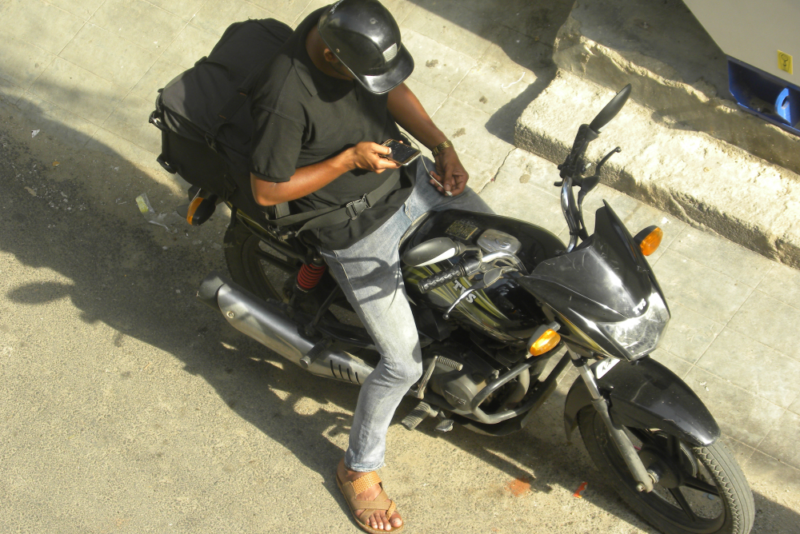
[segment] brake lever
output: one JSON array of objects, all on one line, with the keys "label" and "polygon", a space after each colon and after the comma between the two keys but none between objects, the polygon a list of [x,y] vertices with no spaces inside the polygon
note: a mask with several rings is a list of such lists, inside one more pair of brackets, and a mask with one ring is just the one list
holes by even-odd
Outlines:
[{"label": "brake lever", "polygon": [[601,159],[600,162],[596,165],[595,176],[599,176],[600,169],[610,158],[612,156],[617,153],[621,153],[621,147],[617,146],[616,148],[612,150]]},{"label": "brake lever", "polygon": [[484,280],[481,280],[462,293],[448,309],[444,314],[443,317],[447,321],[449,319],[451,313],[456,307],[459,304],[471,294],[486,287]]},{"label": "brake lever", "polygon": [[582,210],[582,203],[587,194],[593,190],[600,182],[600,178],[599,174],[601,169],[610,158],[613,155],[621,152],[621,147],[616,147],[603,157],[596,166],[594,176],[582,178],[577,184],[582,189],[580,189],[577,202],[578,202],[579,211]]}]

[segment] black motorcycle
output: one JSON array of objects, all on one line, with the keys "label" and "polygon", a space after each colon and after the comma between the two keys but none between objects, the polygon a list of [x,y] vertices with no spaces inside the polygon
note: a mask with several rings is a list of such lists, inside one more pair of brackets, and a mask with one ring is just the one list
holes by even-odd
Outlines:
[{"label": "black motorcycle", "polygon": [[[669,306],[645,257],[660,244],[661,230],[651,226],[633,237],[607,203],[596,212],[595,234],[588,235],[581,210],[584,198],[599,182],[599,170],[617,148],[596,164],[593,176],[586,176],[585,149],[627,101],[629,85],[617,94],[589,125],[582,125],[560,173],[561,203],[571,236],[567,246],[544,228],[506,217],[454,210],[428,214],[414,223],[400,242],[405,286],[417,323],[423,353],[424,375],[408,394],[421,402],[402,423],[411,430],[427,417],[439,418],[437,430],[447,432],[457,423],[479,433],[501,436],[524,428],[556,387],[558,378],[570,364],[581,373],[567,394],[564,417],[568,437],[579,426],[583,442],[597,467],[630,506],[652,525],[666,533],[749,533],[755,512],[752,494],[738,463],[719,441],[720,429],[703,403],[679,377],[648,356],[657,346],[670,318]],[[380,357],[314,248],[306,247],[292,232],[257,221],[232,205],[232,218],[225,236],[225,255],[233,283],[213,274],[202,283],[198,296],[221,313],[232,326],[315,375],[361,385]]]}]

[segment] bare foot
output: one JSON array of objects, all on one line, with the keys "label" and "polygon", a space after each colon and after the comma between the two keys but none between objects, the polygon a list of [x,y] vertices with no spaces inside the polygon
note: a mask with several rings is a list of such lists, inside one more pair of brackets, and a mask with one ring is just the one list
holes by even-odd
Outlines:
[{"label": "bare foot", "polygon": [[[373,511],[367,522],[372,528],[382,530],[390,531],[394,528],[398,528],[403,525],[402,519],[396,510],[392,515],[390,520],[386,518],[385,511],[381,510]],[[340,480],[345,481],[355,481],[366,473],[349,470],[345,467],[344,460],[341,460],[337,468],[337,473]],[[357,500],[371,501],[378,497],[382,489],[380,485],[374,485],[363,492],[356,495]],[[356,510],[356,515],[360,516],[365,510]]]}]

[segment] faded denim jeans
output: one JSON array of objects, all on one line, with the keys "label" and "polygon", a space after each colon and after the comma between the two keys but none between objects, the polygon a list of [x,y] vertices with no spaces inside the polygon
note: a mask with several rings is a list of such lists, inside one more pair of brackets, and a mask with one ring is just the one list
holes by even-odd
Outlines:
[{"label": "faded denim jeans", "polygon": [[[386,433],[397,406],[409,389],[423,373],[421,351],[415,321],[405,294],[398,248],[401,238],[412,222],[427,212],[454,209],[491,213],[490,209],[475,192],[467,187],[459,196],[449,197],[440,194],[430,183],[425,169],[419,158],[412,166],[416,166],[416,184],[413,191],[401,209],[376,230],[347,249],[332,251],[323,250],[322,254],[332,273],[372,338],[381,356],[380,362],[361,387],[350,435],[349,446],[345,456],[345,464],[351,470],[366,472],[376,470],[383,466],[386,447]],[[428,169],[435,169],[434,164],[427,160]]]}]

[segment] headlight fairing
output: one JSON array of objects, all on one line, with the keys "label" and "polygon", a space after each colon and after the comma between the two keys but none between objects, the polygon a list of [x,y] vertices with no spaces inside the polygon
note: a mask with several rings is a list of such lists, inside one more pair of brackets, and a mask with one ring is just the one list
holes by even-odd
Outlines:
[{"label": "headlight fairing", "polygon": [[653,292],[647,300],[647,310],[641,316],[614,323],[597,323],[607,336],[623,349],[630,354],[630,359],[634,360],[640,358],[653,351],[657,346],[670,318],[670,314],[663,300],[658,292]]}]

